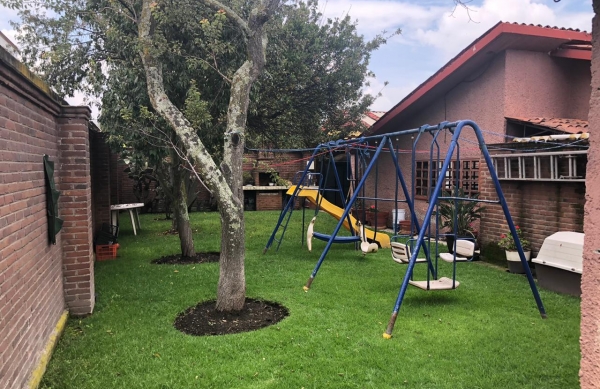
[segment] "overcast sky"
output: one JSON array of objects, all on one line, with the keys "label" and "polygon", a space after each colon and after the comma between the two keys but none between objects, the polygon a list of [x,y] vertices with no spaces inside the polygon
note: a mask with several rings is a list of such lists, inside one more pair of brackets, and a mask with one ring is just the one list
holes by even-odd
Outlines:
[{"label": "overcast sky", "polygon": [[370,38],[382,30],[393,31],[398,28],[402,28],[402,34],[392,39],[373,55],[370,68],[376,73],[376,80],[371,83],[370,91],[376,93],[381,90],[384,81],[389,81],[389,85],[382,90],[383,96],[377,100],[372,109],[377,110],[388,110],[472,42],[499,21],[526,23],[575,28],[591,31],[592,8],[590,0],[566,0],[556,3],[552,0],[473,0],[469,5],[469,15],[462,9],[453,10],[453,0],[391,1],[393,0],[320,0],[321,8],[328,17],[337,17],[349,13],[352,18],[357,20],[359,32]]},{"label": "overcast sky", "polygon": [[[469,13],[460,8],[453,11],[454,4],[453,0],[422,0],[418,1],[374,0],[318,0],[322,11],[328,17],[342,17],[349,13],[352,18],[357,20],[359,32],[369,39],[384,30],[391,31],[402,28],[402,34],[393,38],[372,56],[370,67],[377,75],[367,90],[373,93],[382,92],[383,96],[378,99],[373,106],[372,110],[388,110],[393,106],[474,40],[499,21],[526,23],[575,28],[591,31],[592,8],[590,0],[563,0],[556,4],[553,0],[474,0],[469,3]],[[0,30],[9,37],[14,37],[14,33],[8,21],[16,18],[16,13],[0,6]],[[83,102],[83,96],[77,96],[69,101],[75,104]],[[383,87],[385,81],[389,82],[389,86]]]}]

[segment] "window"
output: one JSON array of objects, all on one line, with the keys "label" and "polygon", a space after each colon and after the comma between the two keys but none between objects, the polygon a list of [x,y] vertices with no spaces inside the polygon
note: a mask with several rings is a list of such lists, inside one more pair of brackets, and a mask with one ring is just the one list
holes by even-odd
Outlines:
[{"label": "window", "polygon": [[564,181],[585,182],[587,158],[587,150],[570,150],[566,151],[536,152],[502,154],[492,155],[492,160],[498,176],[499,180],[544,181]]},{"label": "window", "polygon": [[[478,193],[479,165],[479,160],[467,160],[461,161],[460,170],[456,161],[452,161],[445,175],[442,189],[447,190],[452,190],[456,183],[457,174],[460,174],[459,186],[463,188],[465,195],[470,197]],[[429,161],[416,161],[415,184],[415,195],[422,198],[428,198],[436,183],[439,170],[443,167],[443,162],[432,163],[433,169],[430,173],[429,165]],[[429,182],[431,172],[431,185]]]}]

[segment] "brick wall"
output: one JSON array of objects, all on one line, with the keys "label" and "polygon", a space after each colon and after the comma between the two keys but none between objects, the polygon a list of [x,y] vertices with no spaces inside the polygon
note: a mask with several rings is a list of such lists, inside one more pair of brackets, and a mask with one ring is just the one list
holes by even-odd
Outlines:
[{"label": "brick wall", "polygon": [[103,223],[110,223],[110,202],[111,198],[110,161],[110,150],[104,139],[104,135],[94,128],[89,132],[90,144],[90,170],[92,182],[92,203],[93,207],[92,212],[94,231],[97,231]]},{"label": "brick wall", "polygon": [[[531,242],[533,257],[537,254],[545,238],[559,231],[568,231],[583,232],[583,210],[585,202],[585,183],[571,182],[501,181],[501,187],[507,202],[513,220],[523,231],[525,238]],[[480,230],[480,239],[483,244],[497,242],[501,233],[507,232],[508,229],[504,214],[500,205],[486,204],[486,209],[482,214]],[[487,165],[482,157],[480,165],[480,198],[487,200],[497,200],[496,190],[490,177]]]},{"label": "brick wall", "polygon": [[282,210],[282,195],[280,191],[269,191],[261,192],[259,191],[256,195],[256,210]]},{"label": "brick wall", "polygon": [[120,198],[121,188],[119,170],[119,155],[115,153],[110,153],[109,164],[110,168],[109,173],[110,189],[110,204],[121,204]]},{"label": "brick wall", "polygon": [[[90,313],[93,308],[93,272],[90,240],[91,232],[91,202],[87,127],[90,112],[88,108],[66,107],[44,84],[4,51],[0,49],[0,332],[0,388],[26,388],[31,372],[36,365],[52,331],[66,306],[76,313]],[[49,245],[46,211],[46,201],[42,154],[47,154],[55,163],[55,184],[62,193],[59,205],[59,216],[65,220],[64,228],[57,236],[56,245]],[[65,296],[76,298],[65,303]],[[83,295],[88,297],[83,305]],[[76,273],[70,274],[70,267]]]},{"label": "brick wall", "polygon": [[60,215],[64,222],[61,234],[63,241],[63,269],[65,300],[72,314],[81,315],[91,313],[94,305],[93,238],[91,203],[91,188],[89,140],[88,124],[90,112],[89,107],[63,107],[61,116],[57,119],[59,130],[58,134],[61,151],[59,155],[60,167],[57,172],[60,178],[60,189],[62,193],[59,202]]},{"label": "brick wall", "polygon": [[128,167],[122,160],[118,160],[117,169],[119,182],[119,186],[120,190],[119,197],[120,202],[124,204],[132,203],[136,203],[143,202],[142,199],[138,199],[135,195],[134,190],[134,186],[135,182],[130,178],[128,173],[124,170]]}]

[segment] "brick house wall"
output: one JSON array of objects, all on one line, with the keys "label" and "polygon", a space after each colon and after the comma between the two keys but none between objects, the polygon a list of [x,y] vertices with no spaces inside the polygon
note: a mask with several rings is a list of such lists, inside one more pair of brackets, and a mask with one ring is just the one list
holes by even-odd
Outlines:
[{"label": "brick house wall", "polygon": [[[475,120],[481,127],[489,132],[484,134],[485,142],[497,142],[499,138],[492,133],[504,133],[504,104],[506,56],[502,53],[495,56],[481,73],[471,81],[460,83],[446,94],[431,101],[426,107],[404,121],[398,128],[390,129],[390,132],[418,128],[426,123],[433,125],[443,121],[451,121],[469,118]],[[387,177],[396,177],[395,167],[388,152],[383,152],[379,160],[378,198],[395,199],[396,184],[394,180]],[[400,167],[410,191],[412,190],[412,148],[416,135],[405,135],[393,138],[395,147],[401,150],[398,156]],[[459,140],[461,160],[472,159],[479,159],[480,153],[474,132],[469,128],[465,128]],[[429,152],[432,139],[431,134],[425,133],[418,140],[415,161],[429,160]],[[451,139],[451,133],[445,133],[438,137],[441,159],[445,158]],[[420,222],[423,218],[428,204],[426,197],[417,197],[415,201],[415,209]],[[374,198],[375,178],[374,171],[366,181],[366,195]],[[377,205],[380,210],[388,212],[395,208],[395,201],[384,202],[380,200]],[[399,203],[397,208],[406,210],[407,220],[409,216],[408,207],[405,203]],[[404,196],[400,187],[398,198],[404,200]],[[373,205],[374,201],[366,201],[366,206]]]},{"label": "brick house wall", "polygon": [[[88,125],[91,110],[86,107],[70,107],[54,95],[46,85],[6,52],[0,48],[0,325],[0,388],[26,388],[31,372],[38,363],[41,353],[65,308],[77,315],[92,313],[94,305],[94,290],[92,236],[91,187]],[[45,153],[55,164],[55,185],[62,193],[59,199],[59,215],[64,221],[63,228],[56,238],[56,245],[49,244],[46,211],[46,193],[42,158]]]},{"label": "brick house wall", "polygon": [[[532,257],[536,256],[545,238],[559,231],[568,231],[583,232],[583,211],[585,203],[585,182],[546,182],[524,181],[507,181],[501,180],[500,184],[515,224],[522,228],[525,238],[531,243]],[[490,204],[485,204],[486,209],[482,213],[479,234],[479,238],[482,244],[495,243],[500,239],[500,234],[507,233],[508,229],[504,214],[500,205]],[[496,190],[491,179],[487,165],[482,157],[480,164],[480,198],[486,200],[498,200]]]},{"label": "brick house wall", "polygon": [[[436,124],[442,121],[454,121],[464,119],[474,120],[482,129],[486,144],[503,142],[506,131],[506,117],[557,117],[587,119],[588,106],[586,100],[590,93],[590,75],[589,62],[585,61],[550,57],[546,54],[522,50],[506,50],[497,54],[476,75],[471,75],[444,94],[440,94],[432,98],[412,115],[396,123],[396,127],[383,132],[388,132],[417,128],[425,123]],[[389,154],[383,154],[379,166],[379,197],[394,198],[395,184],[392,180],[382,180],[381,177],[395,177],[394,167]],[[399,156],[400,166],[410,188],[412,180],[411,164],[413,136],[399,136],[398,143],[403,152]],[[459,141],[461,148],[461,160],[479,160],[481,156],[473,132],[469,129],[464,130]],[[425,133],[417,144],[416,161],[428,159],[431,136]],[[580,192],[583,184],[569,189],[569,184],[562,183],[564,191],[571,191],[579,208],[584,194]],[[421,221],[428,206],[426,198],[416,198],[415,205],[417,215]],[[441,159],[445,157],[451,138],[451,133],[439,138]],[[537,183],[546,189],[534,189],[546,194],[555,193],[557,184]],[[375,178],[373,174],[367,181],[367,192],[369,196],[374,196]],[[560,216],[561,228],[569,229],[572,224],[567,216]],[[379,202],[378,208],[387,211],[393,209],[393,202]],[[488,168],[480,164],[480,187],[493,184],[482,180],[481,174]],[[542,224],[553,215],[536,215],[536,223]],[[499,231],[500,227],[492,230],[484,239],[488,241],[492,240],[492,235]],[[575,219],[576,231],[580,230],[581,214]],[[511,206],[511,214],[518,214],[520,210]],[[404,203],[397,208],[409,209]],[[506,184],[507,191],[514,190]],[[503,223],[502,218],[493,222]],[[523,201],[529,201],[523,193]],[[484,217],[496,216],[490,213]]]}]

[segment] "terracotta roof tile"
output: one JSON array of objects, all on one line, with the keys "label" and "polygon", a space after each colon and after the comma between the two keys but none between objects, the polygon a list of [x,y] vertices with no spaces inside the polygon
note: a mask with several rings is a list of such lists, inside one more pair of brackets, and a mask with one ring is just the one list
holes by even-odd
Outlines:
[{"label": "terracotta roof tile", "polygon": [[532,125],[572,134],[584,133],[588,132],[588,121],[586,120],[563,118],[529,118],[505,117],[509,120],[515,121]]}]

